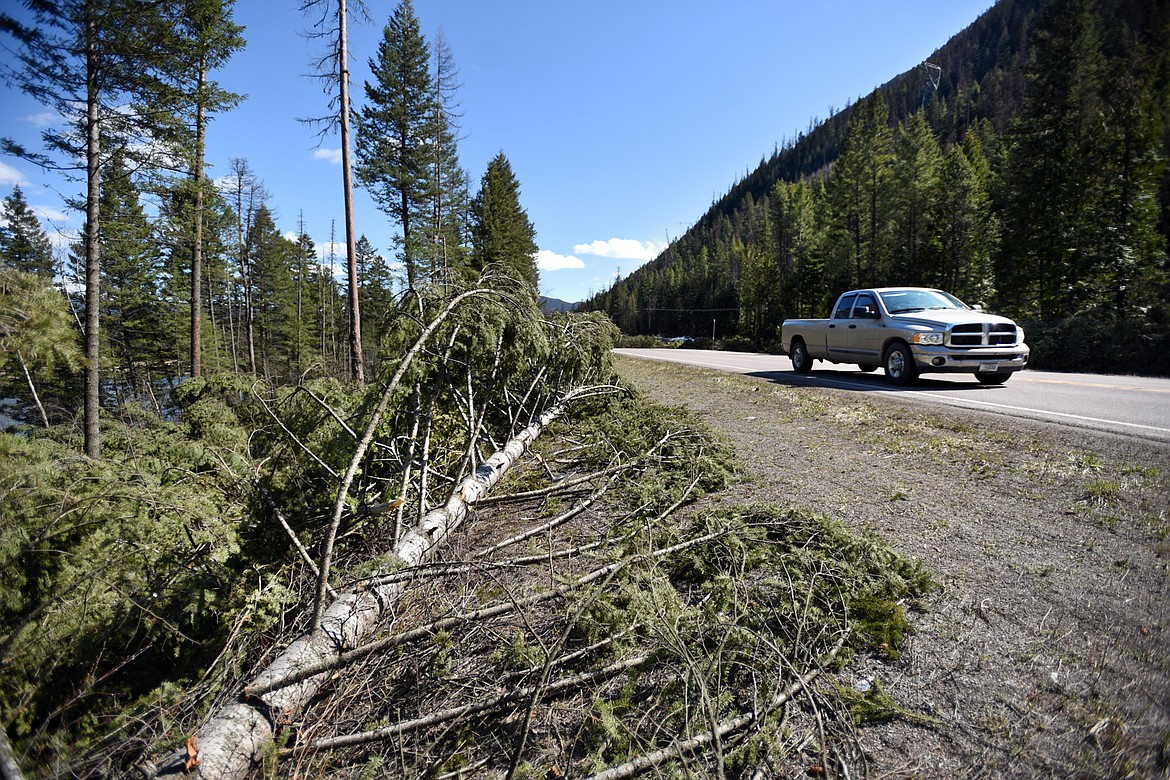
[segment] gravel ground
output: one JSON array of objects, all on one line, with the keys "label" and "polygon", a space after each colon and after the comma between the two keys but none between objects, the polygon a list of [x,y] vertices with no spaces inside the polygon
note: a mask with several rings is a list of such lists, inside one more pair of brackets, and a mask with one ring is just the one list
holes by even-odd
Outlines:
[{"label": "gravel ground", "polygon": [[619,373],[659,404],[688,406],[732,439],[749,478],[713,500],[728,503],[765,502],[812,509],[881,535],[903,553],[923,560],[940,585],[924,611],[910,614],[916,632],[899,660],[868,659],[848,670],[846,684],[880,683],[907,712],[906,716],[860,726],[858,739],[868,777],[944,778],[961,777],[1170,778],[1170,446],[954,409],[922,412],[876,396],[822,389],[796,388],[670,364],[618,358]]}]

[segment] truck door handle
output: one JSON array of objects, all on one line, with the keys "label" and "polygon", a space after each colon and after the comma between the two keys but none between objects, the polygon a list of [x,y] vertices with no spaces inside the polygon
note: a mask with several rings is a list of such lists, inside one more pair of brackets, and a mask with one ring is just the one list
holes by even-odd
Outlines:
[{"label": "truck door handle", "polygon": [[851,329],[854,329],[858,326],[855,324],[850,324],[848,327]]},{"label": "truck door handle", "polygon": [[833,329],[836,327],[835,324],[830,324],[828,327],[831,329]]}]

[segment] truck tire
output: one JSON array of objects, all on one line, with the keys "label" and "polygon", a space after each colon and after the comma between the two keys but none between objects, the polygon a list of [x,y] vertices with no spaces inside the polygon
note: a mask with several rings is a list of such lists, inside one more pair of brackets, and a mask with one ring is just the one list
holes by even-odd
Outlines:
[{"label": "truck tire", "polygon": [[790,357],[794,372],[803,374],[808,373],[812,370],[813,360],[809,354],[805,343],[800,339],[794,339],[790,348]]},{"label": "truck tire", "polygon": [[891,384],[897,386],[905,386],[914,383],[918,377],[918,371],[915,365],[913,357],[908,346],[900,342],[896,342],[887,349],[883,358],[883,365],[887,381]]},{"label": "truck tire", "polygon": [[1005,383],[1011,376],[1013,372],[998,372],[996,373],[976,373],[975,377],[981,384],[990,385],[999,385]]}]

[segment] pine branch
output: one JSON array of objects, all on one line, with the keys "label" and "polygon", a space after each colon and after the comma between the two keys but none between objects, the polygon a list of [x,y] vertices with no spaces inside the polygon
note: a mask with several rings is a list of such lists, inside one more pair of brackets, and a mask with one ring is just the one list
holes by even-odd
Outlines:
[{"label": "pine branch", "polygon": [[653,658],[653,654],[644,654],[611,664],[600,669],[575,675],[542,686],[531,686],[507,692],[491,698],[460,706],[437,711],[420,718],[404,721],[379,729],[332,738],[318,740],[279,752],[282,758],[388,740],[416,731],[467,716],[480,714],[529,698],[537,691],[553,694],[568,690],[574,690],[646,664]]},{"label": "pine branch", "polygon": [[720,723],[711,730],[687,739],[677,741],[666,747],[588,777],[587,780],[622,780],[650,770],[672,760],[685,760],[716,740],[748,727],[777,709],[803,690],[821,673],[825,664],[835,658],[846,641],[847,634],[842,636],[825,657],[821,665],[800,676],[789,686],[776,694],[762,712],[745,713]]}]

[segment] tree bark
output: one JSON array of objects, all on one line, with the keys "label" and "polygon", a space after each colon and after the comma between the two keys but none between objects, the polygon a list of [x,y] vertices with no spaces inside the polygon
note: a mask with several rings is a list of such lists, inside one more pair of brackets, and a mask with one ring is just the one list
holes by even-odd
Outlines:
[{"label": "tree bark", "polygon": [[0,727],[0,779],[5,780],[23,780],[23,775],[11,746],[4,728]]},{"label": "tree bark", "polygon": [[[260,696],[248,697],[229,704],[213,714],[196,735],[198,765],[186,773],[187,750],[176,751],[161,762],[156,771],[158,778],[183,775],[220,780],[245,777],[261,760],[263,747],[272,743],[275,724],[295,717],[308,705],[331,676],[325,672]],[[386,609],[395,603],[404,583],[396,582],[366,590],[341,593],[325,612],[318,628],[294,641],[257,677],[251,687],[259,687],[336,657],[348,649],[359,646],[376,628]],[[463,521],[478,498],[488,492],[542,431],[565,411],[569,403],[585,391],[572,391],[493,455],[460,484],[444,506],[429,511],[419,524],[406,533],[394,552],[410,567],[425,562],[437,545]]]},{"label": "tree bark", "polygon": [[191,289],[191,343],[190,347],[191,377],[201,377],[201,296],[203,212],[204,202],[203,185],[204,181],[205,107],[206,57],[200,63],[197,91],[196,141],[195,160],[192,173],[195,185]]},{"label": "tree bark", "polygon": [[366,383],[361,328],[359,289],[357,270],[355,227],[354,223],[352,165],[350,157],[349,96],[349,76],[347,42],[347,13],[346,0],[339,0],[339,42],[338,49],[339,73],[341,154],[342,158],[347,264],[349,294],[351,377],[360,387]]},{"label": "tree bark", "polygon": [[[99,414],[100,408],[100,255],[99,230],[100,208],[100,108],[99,104],[97,22],[92,16],[86,20],[86,55],[87,91],[86,125],[87,191],[85,236],[86,276],[85,309],[85,351],[87,363],[84,376],[84,449],[87,456],[96,459],[101,455]],[[88,4],[86,13],[92,13]]]}]

